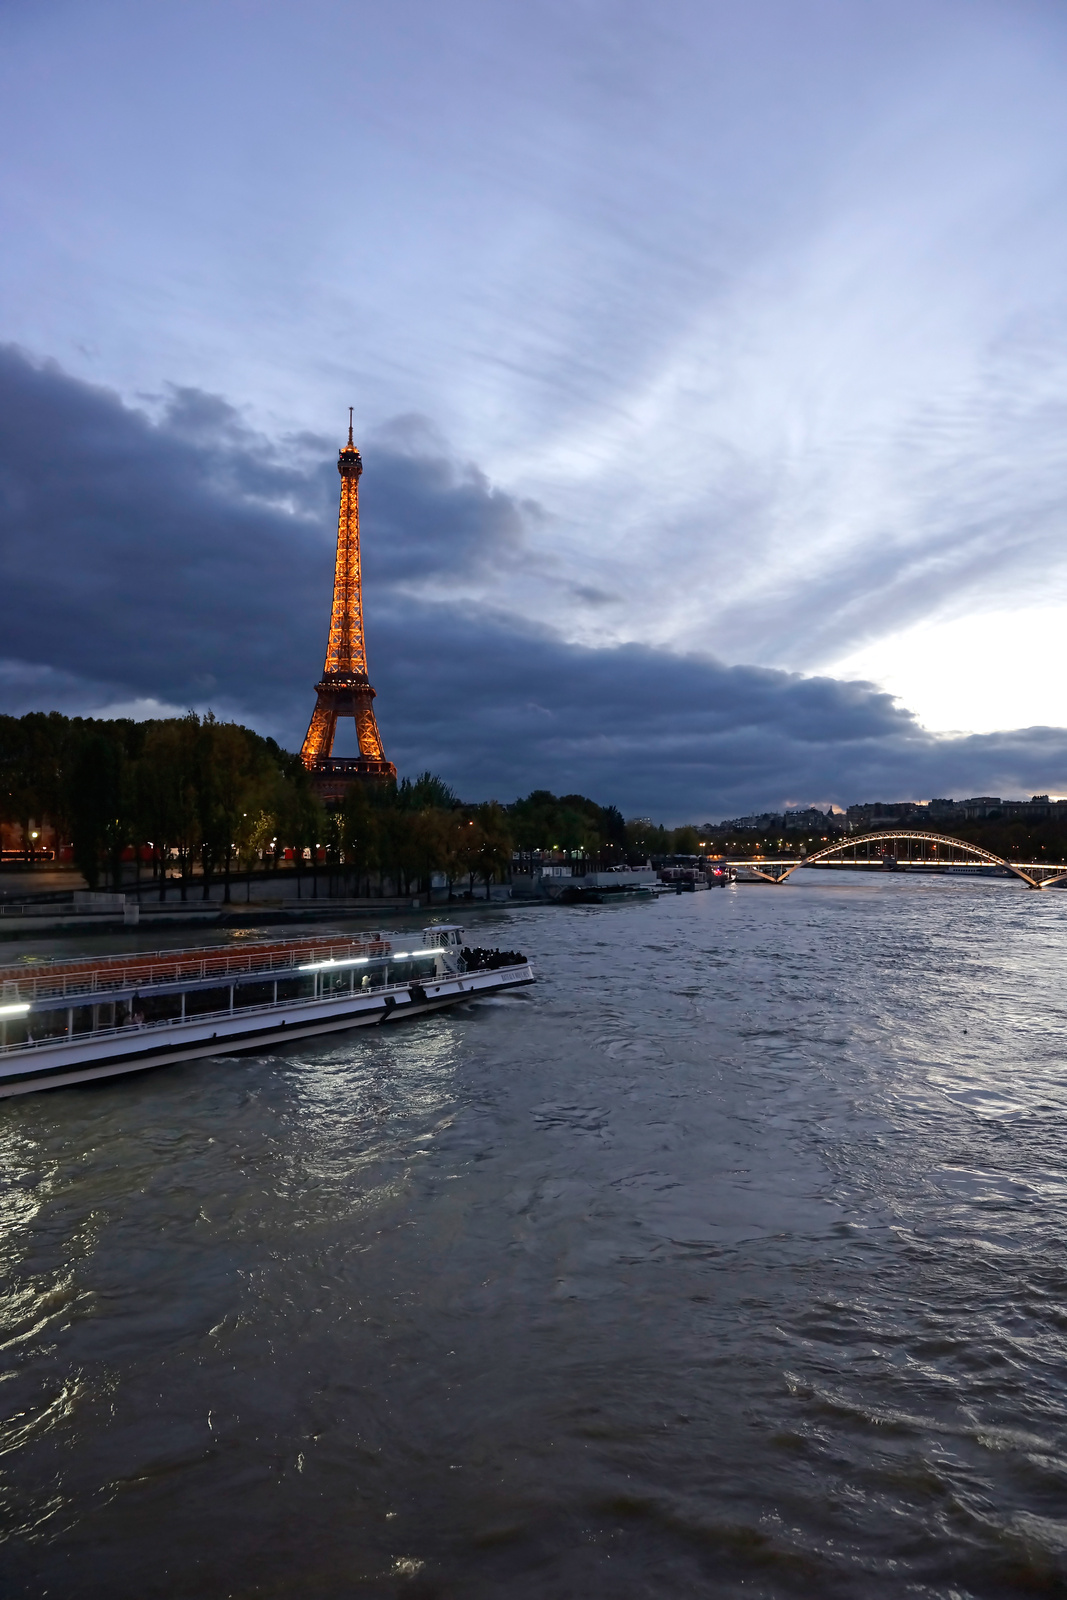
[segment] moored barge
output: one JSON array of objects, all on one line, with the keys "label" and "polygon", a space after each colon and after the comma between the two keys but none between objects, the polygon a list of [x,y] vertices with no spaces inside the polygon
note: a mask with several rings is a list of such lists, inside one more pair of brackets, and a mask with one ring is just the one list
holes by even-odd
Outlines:
[{"label": "moored barge", "polygon": [[0,966],[0,1097],[52,1087],[60,1087],[175,1062],[264,1048],[312,1035],[395,1021],[534,982],[531,965],[520,953],[464,948],[462,927],[438,924],[417,934],[319,935],[225,946]]}]

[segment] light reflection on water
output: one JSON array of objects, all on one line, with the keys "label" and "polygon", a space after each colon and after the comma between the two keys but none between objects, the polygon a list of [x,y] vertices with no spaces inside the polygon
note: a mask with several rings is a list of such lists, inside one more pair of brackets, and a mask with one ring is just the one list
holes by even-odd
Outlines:
[{"label": "light reflection on water", "polygon": [[994,881],[811,876],[778,891],[754,885],[626,907],[520,910],[493,919],[500,943],[529,951],[543,980],[532,994],[392,1027],[0,1105],[4,1366],[0,1477],[10,1593],[245,1595],[1019,1595],[1067,1587],[1064,999],[1067,893],[1036,894]]}]

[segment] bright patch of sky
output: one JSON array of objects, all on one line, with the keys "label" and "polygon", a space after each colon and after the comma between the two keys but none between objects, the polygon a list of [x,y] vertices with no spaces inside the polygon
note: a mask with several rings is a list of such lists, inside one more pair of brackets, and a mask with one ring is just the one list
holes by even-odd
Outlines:
[{"label": "bright patch of sky", "polygon": [[958,730],[982,733],[1024,726],[1062,727],[1065,719],[1065,697],[1063,680],[1064,642],[1067,637],[1067,607],[1037,607],[1024,611],[989,612],[943,621],[926,621],[876,642],[835,664],[839,676],[878,681],[907,705],[923,707],[923,720],[930,729],[957,731],[952,721],[963,711],[967,720]]}]

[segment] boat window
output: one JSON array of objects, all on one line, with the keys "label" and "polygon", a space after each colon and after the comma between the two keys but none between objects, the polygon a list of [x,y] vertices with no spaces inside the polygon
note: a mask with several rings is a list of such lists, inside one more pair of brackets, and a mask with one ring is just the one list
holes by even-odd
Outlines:
[{"label": "boat window", "polygon": [[278,1002],[309,998],[314,994],[315,982],[313,975],[278,980]]},{"label": "boat window", "polygon": [[228,1010],[230,1003],[229,985],[224,987],[188,991],[186,995],[186,1015],[190,1016],[213,1012]]},{"label": "boat window", "polygon": [[49,1039],[67,1035],[67,1013],[64,1009],[31,1013],[26,1020],[30,1031],[35,1040]]},{"label": "boat window", "polygon": [[243,1008],[273,1003],[274,989],[273,981],[256,982],[242,983],[235,988],[234,1002],[236,1007]]},{"label": "boat window", "polygon": [[141,1014],[146,1024],[180,1019],[181,1014],[181,995],[163,995],[149,997],[140,1001],[134,1009],[134,1014]]}]

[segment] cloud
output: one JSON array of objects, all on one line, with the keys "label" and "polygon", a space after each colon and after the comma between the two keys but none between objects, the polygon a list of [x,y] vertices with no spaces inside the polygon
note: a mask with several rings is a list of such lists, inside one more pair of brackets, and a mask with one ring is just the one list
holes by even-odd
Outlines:
[{"label": "cloud", "polygon": [[1067,790],[1067,730],[1035,728],[989,735],[937,738],[921,728],[912,715],[871,685],[722,663],[637,645],[590,649],[500,617],[442,607],[399,611],[387,604],[375,618],[381,722],[393,756],[409,770],[429,764],[467,795],[493,794],[505,800],[536,786],[589,793],[633,813],[699,821],[798,803],[959,795]]},{"label": "cloud", "polygon": [[202,698],[205,690],[223,684],[236,699],[258,680],[266,692],[287,682],[289,655],[311,662],[313,599],[320,592],[327,551],[311,511],[308,480],[285,466],[223,403],[185,391],[175,392],[158,423],[101,389],[71,380],[52,364],[37,367],[9,347],[0,352],[0,572],[5,655],[19,661],[177,703]]},{"label": "cloud", "polygon": [[[533,622],[474,594],[486,573],[502,563],[537,571],[540,510],[496,489],[477,468],[456,463],[429,423],[403,417],[368,442],[362,500],[369,652],[383,737],[403,772],[432,767],[469,796],[511,797],[537,786],[587,792],[630,811],[697,820],[796,801],[1067,789],[1067,731],[1051,728],[939,740],[872,685],[719,662],[706,654],[627,644],[593,649],[568,639],[548,621]],[[337,486],[333,442],[305,435],[275,442],[252,429],[226,400],[186,388],[169,391],[143,410],[8,347],[0,352],[0,704],[4,710],[51,709],[150,715],[191,704],[241,718],[296,745],[303,733],[323,655],[332,569]]]},{"label": "cloud", "polygon": [[361,517],[374,532],[366,551],[365,568],[368,581],[394,584],[416,592],[443,583],[465,586],[502,568],[526,567],[530,560],[525,537],[526,521],[541,517],[540,508],[531,500],[522,504],[494,487],[473,463],[461,467],[452,459],[446,442],[425,417],[396,418],[373,435],[368,445],[375,457],[375,469],[361,484]]},{"label": "cloud", "polygon": [[[177,387],[153,404],[156,415],[124,404],[112,392],[69,378],[53,363],[37,364],[8,346],[0,350],[0,576],[4,655],[31,673],[43,669],[100,686],[100,693],[154,696],[171,703],[200,703],[208,695],[281,719],[322,668],[333,561],[337,487],[333,442],[302,437],[281,450],[252,430],[223,398]],[[387,590],[454,583],[521,554],[523,509],[471,467],[461,468],[398,424],[380,450],[362,504],[372,533],[365,543],[367,584]]]}]

